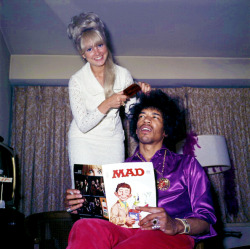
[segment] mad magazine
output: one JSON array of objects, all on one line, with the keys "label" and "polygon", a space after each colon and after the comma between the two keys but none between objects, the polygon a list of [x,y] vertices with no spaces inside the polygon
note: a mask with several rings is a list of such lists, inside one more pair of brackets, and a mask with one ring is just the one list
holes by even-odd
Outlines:
[{"label": "mad magazine", "polygon": [[109,217],[109,221],[117,225],[124,227],[133,228],[137,228],[139,227],[138,223],[140,219],[146,216],[148,214],[145,212],[139,212],[134,208],[137,206],[147,206],[156,207],[156,191],[155,178],[153,164],[150,162],[131,162],[127,163],[123,163],[115,164],[103,165],[102,169],[105,186],[105,190]]},{"label": "mad magazine", "polygon": [[147,206],[156,207],[156,191],[154,170],[151,162],[139,162],[135,163],[131,162],[129,163],[123,163],[103,165],[74,165],[75,187],[80,190],[84,200],[83,206],[78,211],[80,217],[91,217],[108,219],[113,223],[123,227],[134,228],[139,228],[138,224],[139,220],[148,214],[145,212],[139,212],[134,208],[137,206]]}]

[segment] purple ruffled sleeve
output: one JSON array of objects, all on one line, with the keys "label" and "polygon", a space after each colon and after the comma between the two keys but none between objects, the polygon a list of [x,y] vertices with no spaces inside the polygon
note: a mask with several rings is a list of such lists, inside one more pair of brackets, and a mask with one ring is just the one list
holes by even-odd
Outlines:
[{"label": "purple ruffled sleeve", "polygon": [[198,218],[207,221],[210,225],[210,234],[193,236],[196,239],[203,239],[211,237],[217,235],[217,234],[212,226],[217,220],[214,211],[210,188],[211,185],[207,176],[204,170],[200,165],[198,161],[193,157],[191,157],[190,163],[188,168],[184,169],[184,173],[186,176],[188,189],[192,210],[193,211],[185,214],[184,218]]}]

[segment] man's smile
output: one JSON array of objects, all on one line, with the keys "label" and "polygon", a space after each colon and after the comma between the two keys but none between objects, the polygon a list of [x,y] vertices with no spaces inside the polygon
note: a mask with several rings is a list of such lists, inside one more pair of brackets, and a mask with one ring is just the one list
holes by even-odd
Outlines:
[{"label": "man's smile", "polygon": [[151,132],[152,131],[152,127],[148,125],[142,125],[139,130],[143,132]]}]

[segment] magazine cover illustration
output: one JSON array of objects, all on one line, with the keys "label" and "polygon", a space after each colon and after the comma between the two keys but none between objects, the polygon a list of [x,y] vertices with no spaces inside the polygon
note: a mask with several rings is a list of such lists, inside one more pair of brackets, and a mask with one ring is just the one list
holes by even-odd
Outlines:
[{"label": "magazine cover illustration", "polygon": [[139,228],[138,221],[149,213],[144,212],[140,212],[135,209],[136,206],[145,206],[156,207],[156,195],[155,178],[153,166],[151,162],[131,162],[127,163],[123,163],[115,164],[103,165],[102,169],[105,186],[105,190],[109,217],[109,221],[115,224],[123,227],[132,228]]},{"label": "magazine cover illustration", "polygon": [[81,191],[84,201],[83,206],[78,210],[78,214],[83,218],[83,217],[87,218],[88,217],[103,218],[108,219],[108,213],[105,194],[104,183],[102,173],[102,166],[92,165],[74,164],[74,174],[75,188]]}]

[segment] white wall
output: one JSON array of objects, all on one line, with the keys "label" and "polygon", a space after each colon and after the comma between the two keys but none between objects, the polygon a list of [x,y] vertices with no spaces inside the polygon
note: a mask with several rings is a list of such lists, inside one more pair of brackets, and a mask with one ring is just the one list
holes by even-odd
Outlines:
[{"label": "white wall", "polygon": [[[215,86],[226,84],[227,87],[238,83],[242,86],[250,85],[250,59],[246,58],[219,58],[181,57],[132,57],[122,56],[115,58],[119,65],[126,67],[135,79],[142,79],[146,80],[153,85],[162,86],[184,85]],[[10,78],[11,83],[16,84],[32,83],[35,84],[67,84],[71,75],[82,67],[83,63],[80,56],[58,55],[11,55]]]},{"label": "white wall", "polygon": [[0,32],[0,134],[4,139],[4,143],[9,144],[9,123],[10,117],[11,95],[11,88],[9,80],[8,81],[9,76],[10,54],[3,39],[3,37],[1,31]]}]

